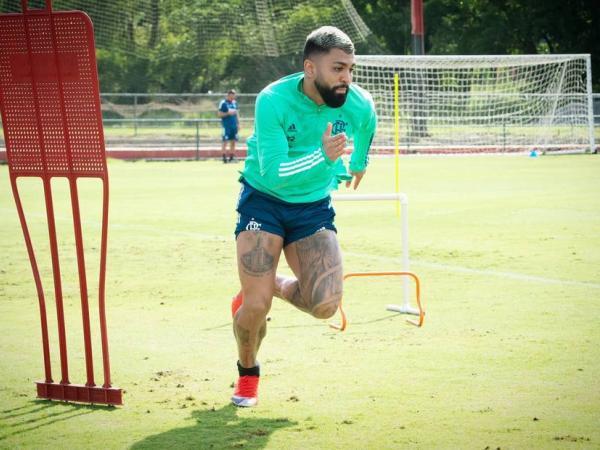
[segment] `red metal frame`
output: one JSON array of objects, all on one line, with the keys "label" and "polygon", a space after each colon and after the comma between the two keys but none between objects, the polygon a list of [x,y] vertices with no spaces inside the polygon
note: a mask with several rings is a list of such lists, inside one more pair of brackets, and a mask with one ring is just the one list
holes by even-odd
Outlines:
[{"label": "red metal frame", "polygon": [[[53,12],[51,0],[46,0],[46,8],[39,10],[29,10],[27,0],[21,0],[23,14],[0,14],[0,46],[3,50],[0,56],[0,107],[6,144],[10,181],[37,290],[41,321],[45,379],[37,383],[38,397],[51,399],[92,403],[122,404],[122,390],[111,386],[105,306],[105,293],[109,191],[92,24],[88,16],[79,11]],[[84,338],[86,373],[86,385],[70,384],[63,300],[51,181],[54,176],[68,178],[72,209],[79,281]],[[77,181],[80,177],[100,179],[103,185],[103,204],[99,280],[99,314],[104,380],[101,387],[95,385],[87,283]],[[46,306],[40,275],[17,185],[18,177],[40,177],[43,183],[51,254],[58,330],[61,377],[60,382],[54,382],[52,377]]]}]

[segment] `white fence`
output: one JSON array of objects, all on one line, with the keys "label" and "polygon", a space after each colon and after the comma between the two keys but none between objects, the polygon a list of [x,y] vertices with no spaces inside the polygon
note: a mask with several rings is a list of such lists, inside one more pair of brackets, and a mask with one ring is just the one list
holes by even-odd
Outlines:
[{"label": "white fence", "polygon": [[[107,93],[101,95],[107,146],[109,149],[125,147],[134,148],[185,148],[198,151],[202,149],[218,147],[220,140],[220,121],[216,114],[218,104],[225,94],[177,94]],[[239,104],[241,121],[240,147],[244,146],[244,140],[252,133],[254,122],[254,105],[257,94],[238,94],[237,99]],[[600,94],[592,94],[596,148],[600,147]],[[0,127],[0,151],[4,150],[3,132]]]}]

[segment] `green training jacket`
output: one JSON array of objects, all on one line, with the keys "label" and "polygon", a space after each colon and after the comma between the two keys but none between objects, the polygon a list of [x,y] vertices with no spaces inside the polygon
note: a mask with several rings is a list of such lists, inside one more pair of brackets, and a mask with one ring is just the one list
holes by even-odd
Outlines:
[{"label": "green training jacket", "polygon": [[255,132],[247,139],[248,153],[242,176],[255,189],[291,203],[314,202],[327,197],[348,174],[341,158],[334,162],[329,159],[321,147],[321,139],[329,121],[333,124],[332,135],[344,132],[349,139],[353,139],[354,148],[350,162],[350,171],[357,172],[365,170],[368,163],[368,153],[375,132],[377,119],[373,101],[369,93],[355,84],[351,83],[345,104],[337,109],[324,105],[318,105],[302,92],[303,72],[287,76],[265,87],[258,95],[255,107]]}]

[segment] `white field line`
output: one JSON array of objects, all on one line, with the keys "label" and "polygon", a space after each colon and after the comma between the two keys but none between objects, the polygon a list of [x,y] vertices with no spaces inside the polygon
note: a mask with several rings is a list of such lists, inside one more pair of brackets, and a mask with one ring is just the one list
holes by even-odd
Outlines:
[{"label": "white field line", "polygon": [[[595,289],[600,289],[600,283],[587,282],[544,277],[514,272],[485,269],[475,269],[462,266],[410,259],[411,265],[429,268],[448,272],[461,273],[484,276],[490,276],[544,284],[577,286]],[[193,239],[223,242],[233,241],[233,221],[232,224],[232,233],[228,235],[222,235],[210,234],[192,231],[184,231],[168,230],[169,234]],[[110,230],[131,230],[156,233],[164,235],[166,230],[156,226],[140,224],[127,224],[113,223],[109,222],[109,241],[110,239]],[[344,251],[345,256],[374,260],[392,264],[396,267],[401,268],[402,262],[400,257],[391,257],[358,252]],[[56,221],[72,222],[72,217],[55,216]],[[45,214],[37,213],[31,213],[26,216],[45,219]],[[100,222],[94,222],[88,221],[83,226],[95,226],[100,228]],[[0,208],[3,213],[12,213],[16,215],[16,211],[8,208]]]},{"label": "white field line", "polygon": [[[499,271],[487,269],[476,269],[455,265],[410,259],[410,264],[412,265],[435,269],[450,272],[471,274],[475,275],[492,276],[523,281],[557,285],[567,285],[600,289],[600,284],[598,283],[551,278],[506,271]],[[365,258],[394,264],[396,267],[400,268],[402,264],[401,257],[390,257],[361,253],[344,251],[344,255],[361,258]]]}]

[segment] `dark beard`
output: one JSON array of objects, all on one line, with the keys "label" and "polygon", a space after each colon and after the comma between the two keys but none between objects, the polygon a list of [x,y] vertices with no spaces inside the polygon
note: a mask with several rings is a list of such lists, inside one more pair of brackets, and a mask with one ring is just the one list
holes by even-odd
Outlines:
[{"label": "dark beard", "polygon": [[[314,83],[319,93],[324,101],[329,107],[334,108],[338,108],[342,106],[345,102],[349,91],[349,87],[344,84],[337,85],[330,88],[324,85],[320,84],[316,78]],[[344,87],[346,88],[346,92],[342,94],[335,92],[336,88]]]}]

